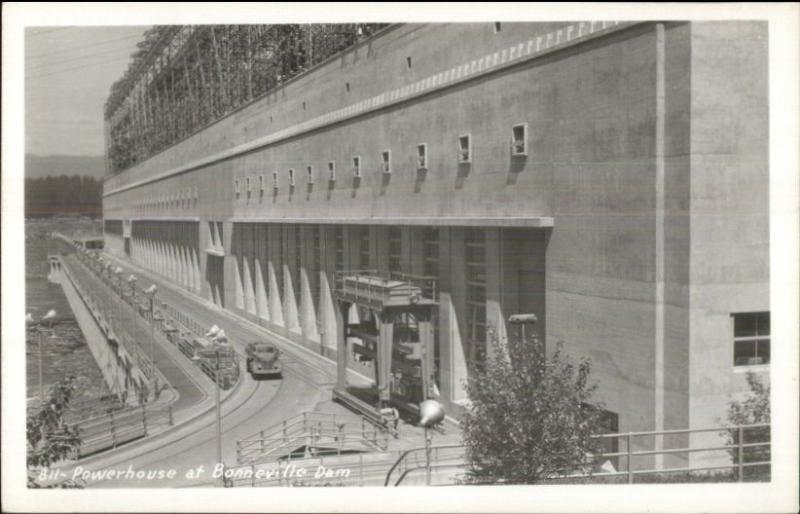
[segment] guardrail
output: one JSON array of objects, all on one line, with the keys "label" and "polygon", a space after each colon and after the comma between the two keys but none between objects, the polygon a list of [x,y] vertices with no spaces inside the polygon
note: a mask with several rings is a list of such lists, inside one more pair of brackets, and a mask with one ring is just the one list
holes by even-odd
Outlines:
[{"label": "guardrail", "polygon": [[73,457],[78,458],[93,454],[106,449],[115,448],[119,445],[148,435],[148,427],[164,423],[172,427],[174,422],[172,406],[156,407],[149,407],[145,405],[116,411],[112,410],[106,414],[83,420],[70,426],[78,431],[81,442]]},{"label": "guardrail", "polygon": [[338,455],[344,450],[345,443],[358,443],[374,450],[385,450],[388,445],[388,437],[381,431],[367,422],[364,418],[360,418],[360,425],[337,418],[335,414],[321,413],[312,411],[299,414],[237,441],[237,464],[251,463],[277,456],[291,458],[291,452],[298,447],[291,445],[322,444],[332,444],[338,448]]},{"label": "guardrail", "polygon": [[[629,484],[635,483],[636,477],[661,474],[668,475],[730,470],[737,481],[745,481],[747,469],[770,467],[769,455],[771,446],[770,440],[747,441],[749,432],[762,436],[769,431],[769,423],[738,426],[606,434],[591,436],[597,440],[614,439],[625,442],[625,450],[587,456],[587,461],[575,466],[590,465],[600,459],[624,458],[624,471],[604,471],[588,473],[571,473],[565,471],[562,475],[551,477],[551,480],[575,479],[604,480],[623,476]],[[715,433],[721,436],[731,436],[735,444],[717,444],[708,446],[642,450],[635,450],[636,439],[672,436],[686,436],[699,433]],[[727,452],[730,463],[704,466],[658,467],[636,469],[636,459],[661,455],[686,456],[703,452],[708,453]],[[383,486],[400,485],[407,476],[428,466],[424,446],[404,451],[386,474]],[[465,469],[464,459],[466,448],[462,445],[431,446],[431,469]]]}]

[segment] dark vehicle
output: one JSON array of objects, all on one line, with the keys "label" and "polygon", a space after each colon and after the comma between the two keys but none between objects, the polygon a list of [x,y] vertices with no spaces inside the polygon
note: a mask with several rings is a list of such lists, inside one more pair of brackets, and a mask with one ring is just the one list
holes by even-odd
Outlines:
[{"label": "dark vehicle", "polygon": [[279,361],[280,351],[272,344],[267,342],[260,341],[248,343],[246,350],[246,369],[254,379],[267,377],[276,378],[282,378],[282,367]]}]

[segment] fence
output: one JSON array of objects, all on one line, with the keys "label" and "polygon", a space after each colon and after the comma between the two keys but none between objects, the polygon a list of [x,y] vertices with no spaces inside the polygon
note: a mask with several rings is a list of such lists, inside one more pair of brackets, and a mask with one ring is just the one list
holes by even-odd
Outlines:
[{"label": "fence", "polygon": [[291,460],[294,452],[299,446],[328,445],[338,455],[354,446],[358,446],[372,450],[385,450],[388,445],[388,435],[361,417],[360,424],[343,422],[333,414],[313,412],[304,412],[238,441],[237,442],[237,464],[250,463],[283,457]]},{"label": "fence", "polygon": [[148,429],[163,424],[170,426],[174,424],[172,406],[154,407],[140,406],[116,411],[112,410],[105,414],[90,418],[71,425],[73,429],[77,429],[81,442],[74,458],[80,458],[110,448],[115,448],[119,445],[148,435]]},{"label": "fence", "polygon": [[[635,483],[638,477],[650,476],[652,481],[664,481],[665,477],[679,474],[706,473],[730,470],[733,478],[740,482],[745,481],[748,469],[761,470],[770,466],[770,457],[769,424],[739,425],[741,426],[607,434],[592,436],[599,441],[613,439],[624,444],[624,451],[613,452],[587,456],[587,461],[575,467],[591,467],[601,459],[623,458],[624,471],[566,472],[550,480],[565,480],[605,481],[621,477],[629,484]],[[636,440],[642,438],[654,438],[669,436],[686,436],[713,432],[734,442],[698,447],[688,447],[647,450],[636,450]],[[713,454],[727,454],[728,463],[707,466],[659,467],[637,469],[637,460],[658,456],[687,456],[700,453]],[[413,472],[426,469],[425,447],[405,451],[387,472],[384,484],[398,486]],[[461,445],[432,446],[430,466],[436,470],[448,469],[465,471],[465,447]]]}]

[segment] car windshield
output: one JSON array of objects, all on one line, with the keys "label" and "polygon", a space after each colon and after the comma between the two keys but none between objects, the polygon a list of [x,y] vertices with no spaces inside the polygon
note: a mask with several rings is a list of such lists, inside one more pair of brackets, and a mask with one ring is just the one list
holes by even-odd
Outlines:
[{"label": "car windshield", "polygon": [[271,353],[275,351],[275,350],[272,346],[264,345],[260,345],[255,348],[256,353]]}]

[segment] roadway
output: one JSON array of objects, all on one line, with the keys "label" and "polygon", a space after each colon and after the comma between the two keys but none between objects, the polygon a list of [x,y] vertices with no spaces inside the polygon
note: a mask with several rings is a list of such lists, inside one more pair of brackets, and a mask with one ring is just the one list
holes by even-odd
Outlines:
[{"label": "roadway", "polygon": [[[222,411],[222,447],[223,463],[235,464],[236,441],[300,412],[314,409],[322,402],[330,402],[331,390],[335,382],[335,366],[308,351],[276,338],[276,342],[281,349],[284,375],[282,380],[255,381],[245,371],[241,376],[242,383],[224,400]],[[112,452],[82,461],[78,464],[87,470],[114,469],[155,470],[176,470],[177,478],[169,480],[145,481],[134,479],[89,481],[88,487],[168,487],[215,485],[209,474],[217,461],[216,415],[213,407],[173,429]],[[158,286],[160,299],[206,325],[216,324],[225,330],[233,346],[243,355],[245,342],[265,337],[266,331],[262,328],[235,317],[199,298],[177,288],[159,277],[120,260],[120,265],[136,274],[142,284],[145,278]],[[205,471],[199,479],[186,478],[186,473],[202,465]],[[342,409],[342,414],[346,416],[349,412]],[[158,344],[169,344],[162,340]]]}]

